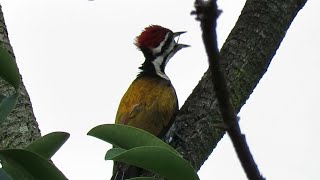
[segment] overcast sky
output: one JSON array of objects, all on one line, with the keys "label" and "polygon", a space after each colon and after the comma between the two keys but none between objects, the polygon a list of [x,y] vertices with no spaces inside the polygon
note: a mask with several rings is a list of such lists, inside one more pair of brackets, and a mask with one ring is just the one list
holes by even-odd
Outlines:
[{"label": "overcast sky", "polygon": [[[182,50],[175,55],[168,64],[166,71],[176,89],[181,107],[208,67],[205,53],[201,39],[199,25],[190,14],[193,9],[193,0],[163,0],[159,1],[141,0],[114,1],[98,0],[93,1],[81,0],[0,0],[4,14],[10,38],[24,82],[29,93],[42,134],[57,131],[65,131],[71,134],[70,138],[53,159],[56,165],[70,180],[107,179],[111,176],[112,161],[104,161],[105,153],[111,146],[99,140],[85,135],[90,129],[100,124],[113,123],[120,99],[137,74],[139,65],[144,61],[143,54],[134,47],[133,41],[143,28],[151,24],[158,24],[169,28],[174,31],[189,31],[180,38],[179,42],[191,45],[191,48]],[[310,0],[294,20],[268,70],[240,112],[240,125],[247,138],[249,145],[262,173],[269,179],[309,179],[320,179],[320,139],[319,123],[320,77],[319,64],[320,1]],[[228,136],[225,136],[199,171],[199,175],[202,180],[212,180],[246,179]],[[223,10],[218,23],[219,46],[221,47],[235,23],[245,2],[244,0],[219,0],[219,7]]]}]

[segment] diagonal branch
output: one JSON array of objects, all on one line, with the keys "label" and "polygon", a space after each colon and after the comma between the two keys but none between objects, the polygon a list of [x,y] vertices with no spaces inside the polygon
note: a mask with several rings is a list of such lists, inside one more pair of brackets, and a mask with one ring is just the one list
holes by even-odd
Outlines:
[{"label": "diagonal branch", "polygon": [[241,132],[237,119],[237,116],[233,104],[231,103],[229,90],[223,73],[221,70],[220,65],[219,54],[217,45],[216,22],[220,12],[219,11],[215,0],[207,1],[197,0],[195,3],[196,12],[195,13],[197,17],[201,24],[202,32],[202,36],[208,58],[209,63],[209,67],[211,71],[212,75],[212,82],[217,98],[219,106],[220,111],[225,124],[227,128],[226,129],[230,137],[243,168],[249,180],[250,179],[264,179],[260,174],[259,170],[255,162],[247,144],[245,137]]},{"label": "diagonal branch", "polygon": [[[225,74],[228,86],[230,90],[231,99],[237,114],[245,102],[249,97],[255,87],[266,71],[270,63],[286,33],[291,23],[301,8],[303,7],[307,0],[247,0],[247,1],[235,26],[223,46],[220,52],[221,67]],[[199,170],[202,165],[211,153],[225,133],[222,129],[215,128],[215,124],[223,122],[218,106],[217,100],[213,88],[210,70],[208,70],[180,110],[173,127],[170,130],[169,135],[172,139],[170,143],[176,149],[188,160],[189,160],[196,170]]]}]

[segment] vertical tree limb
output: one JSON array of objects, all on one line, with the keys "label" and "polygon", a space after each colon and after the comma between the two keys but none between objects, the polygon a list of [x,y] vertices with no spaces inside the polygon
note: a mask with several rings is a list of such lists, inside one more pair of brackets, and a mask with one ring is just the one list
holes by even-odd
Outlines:
[{"label": "vertical tree limb", "polygon": [[[0,149],[11,148],[19,148],[24,147],[34,140],[40,137],[40,131],[34,115],[32,107],[29,96],[24,85],[22,81],[19,90],[19,97],[16,106],[10,114],[5,121],[0,127]],[[10,54],[14,56],[13,50],[10,44],[7,29],[5,23],[4,17],[2,11],[1,4],[0,6],[0,45],[8,50]],[[1,78],[0,81],[0,94],[6,95],[10,95],[15,92],[14,88]]]},{"label": "vertical tree limb", "polygon": [[247,144],[245,137],[242,133],[237,120],[237,116],[233,105],[231,102],[229,90],[225,79],[224,74],[220,67],[220,63],[216,29],[217,25],[217,19],[220,13],[217,7],[216,0],[204,1],[200,0],[196,0],[195,5],[196,10],[194,13],[197,17],[196,19],[200,21],[202,32],[202,36],[207,55],[208,55],[209,67],[211,71],[212,75],[212,81],[218,102],[220,111],[227,131],[229,135],[242,166],[248,178],[253,180],[260,179],[264,179],[261,175]]}]

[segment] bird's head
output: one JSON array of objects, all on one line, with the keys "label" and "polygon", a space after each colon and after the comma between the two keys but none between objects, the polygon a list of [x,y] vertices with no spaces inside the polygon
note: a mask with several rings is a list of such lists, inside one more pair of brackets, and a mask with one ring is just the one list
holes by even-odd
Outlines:
[{"label": "bird's head", "polygon": [[[142,51],[146,59],[144,63],[140,69],[143,71],[148,71],[153,70],[149,68],[154,68],[156,74],[163,78],[168,79],[164,72],[165,67],[170,58],[177,52],[181,49],[190,46],[183,44],[178,44],[175,40],[176,36],[177,37],[186,32],[172,32],[171,30],[158,25],[152,25],[146,28],[145,28],[143,32],[137,37],[134,44],[138,47],[138,49]],[[148,66],[153,65],[150,67]]]}]

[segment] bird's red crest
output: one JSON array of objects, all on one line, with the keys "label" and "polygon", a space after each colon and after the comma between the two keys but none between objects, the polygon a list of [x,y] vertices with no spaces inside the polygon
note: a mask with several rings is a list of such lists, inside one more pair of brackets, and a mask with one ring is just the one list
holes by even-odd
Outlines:
[{"label": "bird's red crest", "polygon": [[168,32],[170,32],[172,31],[168,29],[158,25],[152,25],[147,27],[146,27],[142,33],[138,36],[137,37],[134,44],[139,48],[141,49],[144,48],[153,48],[158,47],[160,43],[164,40],[165,37]]}]

